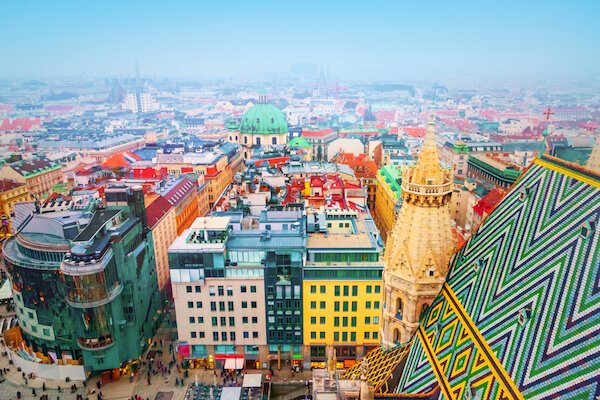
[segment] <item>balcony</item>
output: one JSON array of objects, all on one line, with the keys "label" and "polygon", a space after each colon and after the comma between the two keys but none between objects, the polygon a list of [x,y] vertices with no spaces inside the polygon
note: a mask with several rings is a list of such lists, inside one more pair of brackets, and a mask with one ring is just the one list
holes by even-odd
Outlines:
[{"label": "balcony", "polygon": [[79,347],[85,350],[95,350],[93,351],[105,349],[112,346],[114,343],[111,335],[107,335],[99,338],[94,338],[88,339],[82,338],[78,338],[78,343]]},{"label": "balcony", "polygon": [[439,185],[415,184],[403,181],[402,186],[402,191],[406,193],[417,195],[442,195],[447,194],[452,192],[454,184],[452,181]]}]

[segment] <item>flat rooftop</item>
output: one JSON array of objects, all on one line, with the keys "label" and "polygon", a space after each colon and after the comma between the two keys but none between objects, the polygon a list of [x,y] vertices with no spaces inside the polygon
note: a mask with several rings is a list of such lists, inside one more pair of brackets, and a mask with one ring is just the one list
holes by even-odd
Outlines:
[{"label": "flat rooftop", "polygon": [[191,225],[190,229],[195,230],[226,230],[230,223],[231,217],[227,216],[211,216],[209,217],[198,217]]},{"label": "flat rooftop", "polygon": [[[323,233],[319,232],[309,233],[308,237],[307,248],[310,249],[346,249],[350,250],[355,249],[375,249],[378,247],[373,237],[370,233],[369,226],[365,223],[365,219],[359,217],[354,220],[356,224],[356,232],[350,233]],[[332,221],[337,221],[337,219],[332,219]]]}]

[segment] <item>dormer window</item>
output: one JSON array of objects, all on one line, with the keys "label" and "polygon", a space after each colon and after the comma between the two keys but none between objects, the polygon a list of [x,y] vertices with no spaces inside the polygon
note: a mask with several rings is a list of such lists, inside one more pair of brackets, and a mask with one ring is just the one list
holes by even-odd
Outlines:
[{"label": "dormer window", "polygon": [[591,219],[582,224],[582,225],[580,229],[580,235],[583,239],[587,239],[590,235],[592,235],[595,230],[596,226],[596,221],[592,219]]},{"label": "dormer window", "polygon": [[433,277],[435,275],[435,271],[432,269],[430,269],[428,273],[429,273],[429,277]]}]

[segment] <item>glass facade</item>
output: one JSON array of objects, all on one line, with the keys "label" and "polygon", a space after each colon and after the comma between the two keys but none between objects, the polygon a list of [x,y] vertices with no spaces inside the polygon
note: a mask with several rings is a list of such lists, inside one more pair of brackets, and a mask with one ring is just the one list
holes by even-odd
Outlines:
[{"label": "glass facade", "polygon": [[95,273],[84,275],[63,275],[63,281],[66,297],[70,302],[83,303],[94,302],[107,299],[119,285],[116,269],[116,263],[114,259],[110,259],[104,270]]},{"label": "glass facade", "polygon": [[74,309],[73,312],[78,339],[80,346],[84,348],[97,348],[109,346],[113,343],[111,332],[112,318],[111,319],[110,305],[103,305],[98,307],[82,309]]}]

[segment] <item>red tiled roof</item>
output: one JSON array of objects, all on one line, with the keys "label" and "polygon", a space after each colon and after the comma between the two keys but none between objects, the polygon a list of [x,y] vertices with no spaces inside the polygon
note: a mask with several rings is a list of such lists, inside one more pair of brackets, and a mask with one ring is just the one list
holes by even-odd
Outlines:
[{"label": "red tiled roof", "polygon": [[501,200],[505,193],[505,192],[497,188],[494,188],[476,204],[473,208],[476,213],[480,216],[483,216],[485,212],[485,214],[489,214],[496,204]]},{"label": "red tiled roof", "polygon": [[19,131],[24,132],[28,131],[35,126],[40,126],[41,122],[40,118],[35,118],[31,119],[27,118],[19,118],[12,120],[5,118],[0,126],[0,131]]},{"label": "red tiled roof", "polygon": [[416,127],[403,127],[399,129],[404,132],[409,136],[417,138],[425,138],[426,128]]},{"label": "red tiled roof", "polygon": [[146,215],[148,227],[152,229],[161,219],[173,206],[162,196],[158,196],[146,209]]},{"label": "red tiled roof", "polygon": [[303,130],[302,132],[302,136],[307,137],[321,137],[329,135],[336,132],[334,130],[330,128],[325,128],[327,129],[317,130],[319,131]]},{"label": "red tiled roof", "polygon": [[123,168],[127,167],[131,164],[136,161],[140,161],[141,157],[134,153],[128,152],[127,151],[122,153],[117,153],[112,156],[103,163],[101,167],[108,168]]},{"label": "red tiled roof", "polygon": [[21,186],[24,186],[25,184],[6,179],[1,179],[0,182],[0,192],[8,191]]},{"label": "red tiled roof", "polygon": [[182,200],[187,197],[187,195],[195,189],[195,183],[184,177],[179,183],[162,195],[172,206],[178,204]]}]

